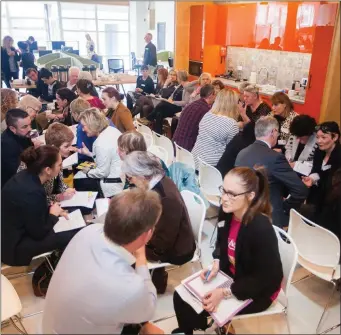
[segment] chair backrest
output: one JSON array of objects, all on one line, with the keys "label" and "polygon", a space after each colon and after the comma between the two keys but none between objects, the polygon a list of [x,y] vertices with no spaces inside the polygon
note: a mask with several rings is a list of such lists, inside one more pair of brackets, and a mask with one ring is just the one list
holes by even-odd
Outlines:
[{"label": "chair backrest", "polygon": [[152,133],[153,135],[155,145],[162,147],[167,151],[168,155],[168,160],[164,163],[168,166],[167,167],[171,165],[173,163],[174,159],[174,149],[172,141],[167,137],[159,134],[153,131]]},{"label": "chair backrest", "polygon": [[20,313],[22,309],[22,305],[18,295],[12,284],[10,282],[5,276],[1,274],[1,322],[11,318],[11,317]]},{"label": "chair backrest", "polygon": [[195,170],[195,163],[194,158],[192,153],[185,149],[179,146],[174,142],[176,150],[176,155],[175,160],[176,162],[180,162],[187,165]]},{"label": "chair backrest", "polygon": [[340,257],[340,242],[336,235],[324,228],[307,219],[296,211],[291,208],[290,214],[290,218],[288,230],[288,234],[293,238],[297,246],[299,256],[313,264],[323,266],[334,268],[338,265]]},{"label": "chair backrest", "polygon": [[196,194],[192,192],[187,190],[182,190],[181,194],[184,200],[189,216],[193,232],[199,250],[201,250],[202,231],[205,218],[206,211],[206,207],[201,197]]},{"label": "chair backrest", "polygon": [[122,71],[124,74],[124,63],[123,59],[108,59],[108,64],[109,74],[111,71],[116,72]]},{"label": "chair backrest", "polygon": [[151,135],[147,133],[142,133],[143,136],[145,140],[147,148],[148,150],[153,144],[153,139],[152,135]]},{"label": "chair backrest", "polygon": [[219,170],[218,170],[214,167],[206,163],[198,157],[199,165],[199,183],[202,190],[205,194],[211,195],[220,196],[220,193],[219,188],[222,184],[223,183],[223,179],[221,174]]},{"label": "chair backrest", "polygon": [[173,68],[174,63],[174,59],[171,57],[169,57],[168,60],[168,64],[170,68]]},{"label": "chair backrest", "polygon": [[281,261],[282,262],[283,274],[282,288],[284,291],[287,298],[288,296],[288,292],[292,279],[297,262],[298,254],[297,248],[295,243],[291,237],[283,230],[273,225],[278,241],[278,244]]},{"label": "chair backrest", "polygon": [[148,127],[138,122],[136,122],[137,126],[137,130],[141,133],[145,133],[149,135],[153,138],[153,134],[151,129]]},{"label": "chair backrest", "polygon": [[152,146],[148,147],[148,151],[152,153],[159,158],[164,162],[166,163],[168,158],[168,152],[162,147],[155,145],[150,145]]}]

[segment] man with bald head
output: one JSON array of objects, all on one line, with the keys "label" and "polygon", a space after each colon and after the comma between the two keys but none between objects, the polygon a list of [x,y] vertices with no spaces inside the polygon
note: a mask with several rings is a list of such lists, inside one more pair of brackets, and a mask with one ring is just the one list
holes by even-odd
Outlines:
[{"label": "man with bald head", "polygon": [[147,33],[144,38],[144,39],[146,43],[145,50],[144,54],[143,65],[147,65],[149,70],[150,74],[153,75],[154,70],[157,64],[157,60],[156,49],[155,45],[151,42],[153,37],[151,33]]},{"label": "man with bald head", "polygon": [[74,92],[76,91],[76,84],[79,78],[80,69],[77,67],[70,67],[69,70],[69,80],[67,83],[67,88]]}]

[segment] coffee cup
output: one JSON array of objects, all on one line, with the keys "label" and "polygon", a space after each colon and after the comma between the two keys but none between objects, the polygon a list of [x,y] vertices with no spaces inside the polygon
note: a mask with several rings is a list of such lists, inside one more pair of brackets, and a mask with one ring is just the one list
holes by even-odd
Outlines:
[{"label": "coffee cup", "polygon": [[288,96],[292,98],[295,96],[295,90],[289,90],[288,92]]}]

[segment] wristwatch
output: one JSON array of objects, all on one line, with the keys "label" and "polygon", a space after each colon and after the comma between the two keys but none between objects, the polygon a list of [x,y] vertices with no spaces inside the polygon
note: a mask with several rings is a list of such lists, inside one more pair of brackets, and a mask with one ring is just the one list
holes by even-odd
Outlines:
[{"label": "wristwatch", "polygon": [[229,299],[232,295],[232,293],[230,288],[223,288],[223,293],[224,299]]}]

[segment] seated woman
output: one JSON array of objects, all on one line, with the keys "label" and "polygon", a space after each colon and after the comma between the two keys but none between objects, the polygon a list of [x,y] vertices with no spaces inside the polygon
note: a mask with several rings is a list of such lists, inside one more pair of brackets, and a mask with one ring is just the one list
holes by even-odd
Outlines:
[{"label": "seated woman", "polygon": [[188,75],[187,71],[178,71],[178,75],[179,85],[174,91],[170,97],[167,101],[162,101],[154,108],[153,112],[148,115],[147,118],[138,119],[142,124],[149,125],[153,121],[155,121],[154,127],[154,131],[162,135],[163,120],[167,117],[173,117],[176,113],[181,112],[182,108],[188,104],[190,100],[190,96],[194,89],[198,81],[188,82]]},{"label": "seated woman", "polygon": [[0,92],[1,104],[1,133],[7,129],[7,125],[5,119],[7,111],[16,108],[16,107],[18,103],[18,93],[15,91],[11,89],[7,88],[1,88]]},{"label": "seated woman", "polygon": [[290,135],[285,148],[285,155],[291,166],[294,167],[296,161],[304,162],[305,161],[313,161],[314,154],[317,147],[316,140],[316,122],[314,118],[308,115],[298,115],[292,120],[289,131]]},{"label": "seated woman", "polygon": [[200,85],[194,90],[190,96],[190,103],[199,99],[200,99],[200,90],[204,85],[212,83],[211,82],[211,74],[209,73],[203,72],[205,73],[202,73],[197,81],[195,81],[195,82]]},{"label": "seated woman", "polygon": [[[167,69],[161,68],[158,71],[158,81],[155,92],[155,96],[167,99],[171,96],[175,89],[178,84],[177,79],[177,75],[176,71],[172,70],[168,73]],[[158,101],[149,96],[141,96],[137,101],[133,110],[133,115],[141,114],[140,115],[141,118],[147,117],[152,111],[154,107],[154,103]]]},{"label": "seated woman", "polygon": [[224,152],[226,146],[239,131],[237,121],[236,123],[238,112],[237,113],[238,93],[226,88],[219,92],[211,109],[211,110],[204,115],[199,124],[199,131],[196,142],[192,151],[197,171],[199,168],[199,157],[208,164],[215,166],[218,162]]},{"label": "seated woman", "polygon": [[[85,79],[91,82],[93,82],[93,79],[91,73],[87,71],[80,71],[77,80]],[[93,90],[90,93],[91,96],[96,97],[97,97],[98,99],[99,95],[95,87],[96,86],[93,86]],[[74,92],[77,94],[77,87],[76,84],[72,90]]]},{"label": "seated woman", "polygon": [[[208,313],[214,311],[223,299],[228,299],[233,296],[239,300],[254,300],[238,314],[246,314],[257,313],[267,309],[277,297],[280,291],[283,273],[276,235],[271,223],[271,206],[269,198],[269,191],[268,182],[264,171],[254,170],[247,167],[238,167],[233,169],[225,176],[223,185],[221,189],[222,197],[222,209],[218,221],[224,221],[224,225],[218,228],[216,247],[213,253],[213,267],[208,277],[208,281],[212,280],[220,270],[235,280],[230,288],[218,288],[207,294],[203,301],[204,312],[197,314],[180,296],[176,291],[174,295],[174,307],[179,327],[171,333],[193,334],[193,330],[199,328],[205,330],[208,326],[207,321]],[[202,280],[205,280],[208,269],[204,269],[201,275]]]},{"label": "seated woman", "polygon": [[76,94],[69,89],[67,88],[62,88],[57,90],[56,95],[57,104],[59,112],[62,112],[59,114],[51,114],[47,115],[47,119],[52,121],[53,122],[59,122],[64,124],[68,126],[72,126],[72,119],[70,110],[70,106],[71,102],[77,98]]},{"label": "seated woman", "polygon": [[108,110],[106,116],[110,119],[118,130],[123,133],[130,130],[135,130],[135,127],[133,123],[132,116],[130,111],[121,101],[120,95],[118,91],[113,87],[106,87],[102,92],[102,99],[104,104]]},{"label": "seated woman", "polygon": [[326,200],[332,189],[332,179],[333,175],[341,166],[341,156],[340,133],[340,129],[337,123],[333,121],[325,122],[317,126],[316,140],[318,147],[315,152],[313,161],[313,165],[311,173],[308,177],[301,177],[305,185],[310,188],[310,193],[307,199],[307,204],[312,205],[315,213],[319,213],[325,205]]},{"label": "seated woman", "polygon": [[97,97],[92,96],[91,93],[94,89],[94,86],[91,81],[84,79],[80,79],[79,81],[78,79],[76,86],[77,86],[77,90],[78,96],[85,100],[87,100],[91,106],[103,110],[106,108],[102,101]]},{"label": "seated woman", "polygon": [[285,153],[285,146],[290,136],[290,126],[293,119],[298,115],[293,109],[293,105],[290,99],[285,93],[281,92],[277,92],[271,97],[272,105],[272,112],[269,113],[269,115],[274,116],[277,120],[279,124],[279,134],[276,147],[274,147],[276,151]]},{"label": "seated woman", "polygon": [[247,82],[242,82],[239,86],[238,88],[239,92],[239,102],[244,102],[244,92],[245,88],[249,86],[250,85],[251,85],[250,83],[246,81]]},{"label": "seated woman", "polygon": [[42,104],[38,99],[33,96],[28,94],[21,98],[18,104],[18,108],[19,108],[27,112],[32,120],[31,125],[32,129],[36,129],[41,134],[42,130],[38,123],[37,124],[36,118],[38,114],[41,110],[42,108]]},{"label": "seated woman", "polygon": [[214,81],[213,79],[212,84],[215,90],[215,91],[216,96],[219,92],[225,88],[225,86],[222,82],[221,80],[217,79],[215,80]]},{"label": "seated woman", "polygon": [[[146,246],[146,255],[148,260],[156,262],[160,261],[178,265],[184,264],[192,259],[196,248],[194,237],[186,206],[179,191],[174,183],[168,177],[167,178],[158,158],[149,152],[135,151],[125,157],[122,164],[122,171],[136,187],[144,189],[151,189],[155,191],[160,195],[162,204],[162,214],[155,228],[152,238]],[[163,268],[157,271],[158,278],[162,279],[156,283],[158,293],[164,293],[167,285],[167,274]],[[152,279],[157,281],[157,277]]]},{"label": "seated woman", "polygon": [[[72,144],[74,137],[72,130],[68,127],[62,124],[58,123],[53,123],[48,129],[45,135],[46,144],[58,148],[62,159],[68,157],[73,150]],[[68,186],[64,183],[62,170],[60,170],[59,174],[54,178],[47,180],[43,185],[47,197],[48,203],[52,205],[54,202],[58,202],[72,198],[75,192],[74,188],[68,188]],[[18,169],[18,172],[27,169],[27,165],[22,161]]]},{"label": "seated woman", "polygon": [[1,193],[1,202],[2,206],[1,217],[2,219],[1,260],[6,264],[14,266],[22,266],[29,265],[33,257],[48,252],[58,249],[63,250],[72,238],[78,231],[79,229],[57,233],[54,232],[53,227],[59,221],[58,217],[61,216],[67,217],[67,214],[57,202],[49,206],[43,185],[50,180],[52,180],[59,175],[62,164],[62,158],[58,148],[48,145],[44,145],[37,148],[31,147],[27,149],[22,153],[21,160],[26,164],[27,168],[13,176],[6,184]]},{"label": "seated woman", "polygon": [[149,70],[147,65],[142,65],[141,70],[142,75],[138,76],[136,83],[136,87],[135,92],[133,92],[129,91],[126,98],[127,100],[127,106],[130,111],[132,111],[134,106],[133,106],[135,101],[142,95],[144,95],[154,93],[155,88],[154,87],[154,83],[153,79],[149,76]]},{"label": "seated woman", "polygon": [[74,184],[77,191],[92,191],[99,192],[100,196],[111,197],[122,191],[123,187],[122,181],[120,177],[121,172],[120,163],[120,159],[117,152],[117,140],[121,134],[119,130],[113,127],[110,127],[108,121],[102,112],[95,108],[90,108],[81,113],[79,120],[84,132],[86,133],[88,137],[97,137],[93,144],[93,148],[92,152],[83,144],[81,149],[78,149],[78,152],[93,159],[96,165],[96,168],[86,168],[81,171],[86,174],[86,178],[74,179]]}]

